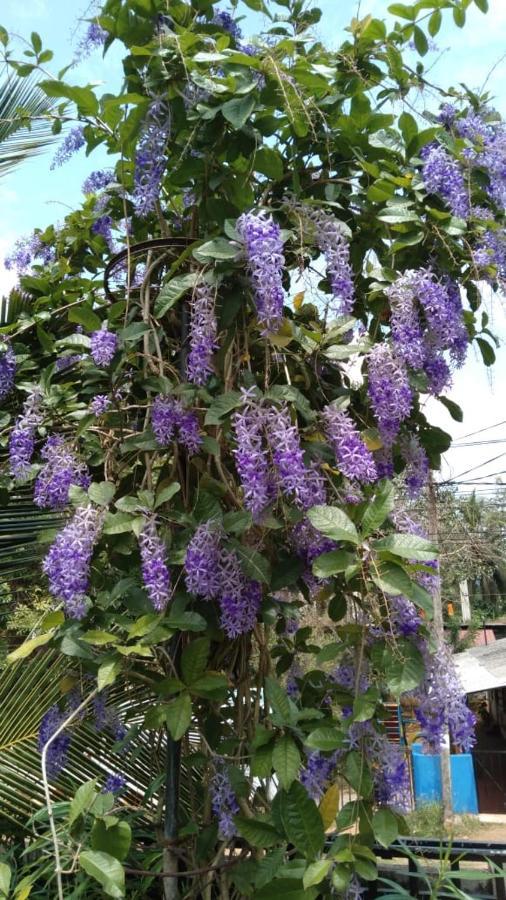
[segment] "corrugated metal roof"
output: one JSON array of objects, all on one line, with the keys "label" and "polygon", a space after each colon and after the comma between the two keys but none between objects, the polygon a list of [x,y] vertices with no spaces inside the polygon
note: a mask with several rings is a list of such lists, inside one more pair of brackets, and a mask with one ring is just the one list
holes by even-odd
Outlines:
[{"label": "corrugated metal roof", "polygon": [[472,693],[506,686],[506,638],[498,640],[491,644],[472,648],[454,656],[454,660],[458,670],[462,684],[466,693]]}]

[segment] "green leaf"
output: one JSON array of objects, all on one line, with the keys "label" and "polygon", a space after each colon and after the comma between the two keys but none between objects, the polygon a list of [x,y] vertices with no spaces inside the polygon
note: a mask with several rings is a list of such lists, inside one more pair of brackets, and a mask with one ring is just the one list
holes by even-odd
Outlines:
[{"label": "green leaf", "polygon": [[372,821],[372,827],[375,838],[382,846],[387,847],[391,845],[397,838],[399,831],[397,818],[389,809],[380,809],[373,814]]},{"label": "green leaf", "polygon": [[451,400],[445,397],[439,396],[437,399],[446,407],[450,414],[453,419],[458,422],[463,422],[463,412],[461,408],[458,404]]},{"label": "green leaf", "polygon": [[156,318],[162,317],[185,293],[196,285],[199,277],[198,273],[189,273],[184,275],[176,276],[166,283],[162,285],[161,289],[155,301],[154,310]]},{"label": "green leaf", "polygon": [[373,549],[378,552],[387,551],[398,556],[412,560],[431,561],[435,559],[437,555],[437,549],[433,543],[426,539],[414,535],[404,534],[393,534],[372,542]]},{"label": "green leaf", "polygon": [[165,717],[168,729],[173,739],[177,741],[183,737],[191,723],[192,709],[191,696],[187,693],[183,693],[168,704],[165,708]]},{"label": "green leaf", "polygon": [[453,7],[453,17],[456,25],[461,28],[465,25],[466,19],[466,13],[464,7]]},{"label": "green leaf", "polygon": [[349,784],[356,790],[358,794],[366,798],[371,796],[373,789],[373,783],[371,775],[363,754],[354,750],[347,753],[344,769],[344,775]]},{"label": "green leaf", "polygon": [[343,642],[339,641],[337,642],[331,642],[325,645],[318,653],[316,657],[316,662],[318,666],[321,666],[322,664],[332,660],[342,653],[344,646]]},{"label": "green leaf", "polygon": [[258,748],[251,757],[251,774],[256,777],[263,778],[267,778],[270,776],[272,769],[272,744],[267,744]]},{"label": "green leaf", "polygon": [[314,885],[320,884],[327,875],[332,864],[332,860],[323,859],[309,865],[304,874],[303,883],[305,889]]},{"label": "green leaf", "polygon": [[410,113],[404,112],[400,116],[398,122],[406,147],[410,144],[412,140],[418,133],[418,129],[416,121]]},{"label": "green leaf", "polygon": [[309,859],[315,859],[322,849],[325,837],[322,819],[315,803],[308,795],[304,787],[298,782],[294,782],[288,792],[282,791],[279,797],[279,807],[280,817],[288,839],[302,855]]},{"label": "green leaf", "polygon": [[88,495],[91,501],[100,506],[107,507],[112,500],[114,496],[116,488],[114,484],[109,482],[103,482],[99,483],[92,483],[88,490]]},{"label": "green leaf", "polygon": [[205,425],[219,425],[222,418],[241,405],[242,401],[241,394],[237,391],[231,391],[221,395],[215,399],[207,411],[204,422]]},{"label": "green leaf", "polygon": [[418,214],[414,211],[404,206],[395,206],[387,206],[383,212],[377,214],[376,218],[386,223],[394,225],[397,224],[402,224],[407,222],[420,221]]},{"label": "green leaf", "polygon": [[125,879],[123,867],[119,861],[114,857],[105,852],[90,850],[86,850],[81,852],[79,859],[80,865],[85,872],[99,882],[102,886],[106,895],[115,898],[121,898],[125,896]]},{"label": "green leaf", "polygon": [[182,676],[185,683],[190,685],[205,672],[210,649],[210,640],[206,637],[201,637],[194,640],[186,646],[182,654],[181,662]]},{"label": "green leaf", "polygon": [[240,250],[237,244],[234,244],[222,237],[218,237],[203,244],[196,249],[193,253],[194,256],[199,262],[208,263],[210,259],[219,260],[225,260],[232,259],[237,256]]},{"label": "green leaf", "polygon": [[281,723],[290,724],[293,718],[293,711],[288,697],[285,690],[276,679],[267,676],[265,680],[265,689],[267,699],[275,715],[277,716]]},{"label": "green leaf", "polygon": [[82,640],[93,645],[102,646],[113,643],[117,643],[119,640],[119,636],[100,630],[89,630],[82,635]]},{"label": "green leaf", "polygon": [[482,13],[487,13],[489,10],[489,5],[488,0],[474,0],[475,4]]},{"label": "green leaf", "polygon": [[359,540],[356,527],[343,510],[335,507],[320,505],[311,508],[308,512],[308,517],[315,528],[321,533],[330,538],[340,541],[348,541],[357,544]]},{"label": "green leaf", "polygon": [[309,734],[305,742],[308,747],[324,751],[332,751],[343,746],[343,733],[336,728],[331,726],[324,726],[316,729]]},{"label": "green leaf", "polygon": [[237,97],[224,103],[221,108],[222,113],[225,118],[236,130],[240,130],[246,123],[251,116],[256,104],[255,97],[251,94],[241,97]]},{"label": "green leaf", "polygon": [[214,699],[222,699],[228,688],[228,681],[227,676],[217,672],[208,671],[191,683],[190,688],[192,693],[198,696],[208,697]]},{"label": "green leaf", "polygon": [[406,692],[413,689],[422,681],[424,674],[424,665],[423,658],[419,650],[410,642],[406,640],[398,643],[395,648],[395,657],[389,661],[386,671],[386,681],[389,689],[393,695],[397,697]]},{"label": "green leaf", "polygon": [[240,835],[253,847],[264,848],[268,848],[273,846],[280,841],[280,837],[274,827],[269,823],[256,819],[239,816],[234,816],[234,822]]},{"label": "green leaf", "polygon": [[70,309],[68,315],[68,319],[70,322],[82,325],[85,329],[91,332],[92,331],[100,330],[102,324],[101,320],[92,309],[91,305],[85,303],[80,306]]},{"label": "green leaf", "polygon": [[375,574],[372,575],[372,580],[382,591],[393,596],[405,595],[409,596],[411,586],[412,582],[409,576],[402,567],[393,563],[387,562],[380,565]]},{"label": "green leaf", "polygon": [[255,170],[260,172],[273,180],[278,180],[282,178],[284,170],[282,157],[278,151],[263,146],[256,154],[254,158],[254,164]]},{"label": "green leaf", "polygon": [[108,828],[106,824],[102,819],[97,819],[95,822],[91,832],[91,844],[92,850],[105,852],[118,860],[123,861],[127,856],[131,844],[132,834],[130,825],[124,821],[120,821]]},{"label": "green leaf", "polygon": [[482,338],[478,337],[476,340],[478,344],[484,364],[488,367],[494,364],[496,360],[496,355],[494,350],[492,346],[486,341]]},{"label": "green leaf", "polygon": [[424,56],[428,52],[429,46],[426,36],[422,29],[418,26],[415,26],[413,36],[416,49],[421,56]]},{"label": "green leaf", "polygon": [[247,530],[252,526],[252,516],[250,512],[246,510],[239,510],[226,513],[223,518],[222,525],[226,532],[231,533],[242,533]]},{"label": "green leaf", "polygon": [[440,10],[435,10],[431,15],[428,22],[428,30],[431,37],[435,37],[438,33],[440,29],[442,21],[442,14]]},{"label": "green leaf", "polygon": [[362,529],[364,536],[367,536],[380,527],[393,509],[395,505],[395,493],[393,485],[390,481],[383,480],[376,488],[373,499],[369,502],[364,512],[362,519]]},{"label": "green leaf", "polygon": [[7,655],[7,661],[9,664],[28,657],[33,651],[49,642],[53,636],[54,632],[51,630],[26,641],[13,651]]},{"label": "green leaf", "polygon": [[238,543],[234,541],[233,546],[239,558],[242,568],[246,575],[252,579],[269,585],[271,578],[271,567],[268,560],[254,549]]},{"label": "green leaf", "polygon": [[122,512],[116,513],[108,513],[105,520],[102,532],[105,534],[118,534],[130,532],[132,529],[132,524],[134,520],[128,513]]},{"label": "green leaf", "polygon": [[351,565],[356,562],[356,557],[347,551],[341,550],[335,550],[322,554],[314,559],[312,566],[312,570],[314,575],[318,578],[327,578],[338,573],[343,572]]},{"label": "green leaf", "polygon": [[11,879],[11,870],[10,866],[5,863],[1,862],[0,865],[0,894],[6,898],[8,897],[10,887]]},{"label": "green leaf", "polygon": [[[259,890],[255,890],[254,896],[255,900],[315,900],[319,895],[318,888],[314,887],[304,888],[302,882],[294,878],[276,878]],[[245,0],[248,6],[253,0]]]},{"label": "green leaf", "polygon": [[120,659],[114,658],[115,659],[108,660],[101,664],[98,670],[97,679],[97,685],[99,690],[101,690],[105,687],[114,683],[122,667],[122,663]]},{"label": "green leaf", "polygon": [[407,19],[411,21],[414,21],[416,17],[416,11],[411,5],[409,6],[399,3],[394,3],[388,7],[388,12],[392,15]]},{"label": "green leaf", "polygon": [[154,507],[156,509],[164,503],[169,502],[175,494],[180,491],[180,484],[177,482],[172,482],[172,483],[163,488],[157,495]]},{"label": "green leaf", "polygon": [[70,804],[68,820],[70,826],[75,822],[78,817],[90,810],[97,793],[97,779],[93,779],[79,786]]},{"label": "green leaf", "polygon": [[296,777],[299,771],[301,760],[299,751],[292,737],[288,735],[285,735],[276,741],[272,754],[272,762],[274,770],[278,777],[282,787],[288,789]]}]

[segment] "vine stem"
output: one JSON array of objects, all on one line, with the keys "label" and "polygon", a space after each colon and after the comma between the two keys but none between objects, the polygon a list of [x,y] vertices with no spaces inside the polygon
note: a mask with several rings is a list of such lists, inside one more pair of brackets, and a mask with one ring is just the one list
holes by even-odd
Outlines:
[{"label": "vine stem", "polygon": [[62,871],[58,837],[54,818],[49,781],[47,775],[47,754],[50,747],[56,739],[79,715],[99,692],[97,688],[92,691],[74,711],[61,723],[45,744],[41,756],[41,762],[42,778],[50,828],[54,851],[56,880],[57,884],[58,900],[65,900],[63,892]]}]

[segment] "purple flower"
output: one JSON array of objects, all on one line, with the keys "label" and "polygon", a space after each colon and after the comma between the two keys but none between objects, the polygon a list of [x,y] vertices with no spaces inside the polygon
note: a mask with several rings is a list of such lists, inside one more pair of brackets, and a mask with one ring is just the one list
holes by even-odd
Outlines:
[{"label": "purple flower", "polygon": [[243,407],[241,411],[236,413],[233,418],[234,435],[237,447],[234,451],[237,470],[242,484],[245,505],[251,512],[254,519],[258,520],[265,509],[274,499],[276,495],[276,485],[271,471],[268,450],[265,439],[265,429],[267,418],[267,411],[261,404],[257,403],[249,392],[243,390]]},{"label": "purple flower", "polygon": [[302,677],[303,673],[300,664],[294,660],[288,670],[286,678],[286,691],[288,696],[295,701],[300,697],[300,691],[298,681]]},{"label": "purple flower", "polygon": [[[232,639],[252,630],[257,620],[262,597],[262,589],[260,583],[250,580],[244,579],[240,591],[227,592],[223,586],[219,601],[221,612],[221,625],[228,637]],[[221,567],[221,573],[223,573],[226,565],[226,559],[222,554]]]},{"label": "purple flower", "polygon": [[283,406],[280,410],[272,409],[267,420],[267,433],[273,459],[280,485],[284,493],[292,496],[295,504],[305,510],[317,504],[324,504],[326,500],[325,482],[323,478],[315,468],[308,467],[304,462],[298,429],[292,424],[289,409]]},{"label": "purple flower", "polygon": [[213,813],[217,819],[220,836],[225,840],[229,840],[236,834],[236,830],[233,818],[239,811],[239,806],[224,764],[222,760],[217,759],[215,771],[210,783],[211,800]]},{"label": "purple flower", "polygon": [[340,315],[347,315],[351,313],[354,301],[354,295],[353,272],[351,267],[350,258],[349,240],[342,225],[337,219],[321,210],[308,211],[309,217],[316,227],[316,243],[325,256],[327,274],[330,282],[332,294],[334,299],[333,312]]},{"label": "purple flower", "polygon": [[113,332],[109,331],[106,327],[102,327],[102,329],[91,333],[91,353],[93,360],[98,367],[107,367],[111,362],[116,352],[118,344],[118,340],[117,335]]},{"label": "purple flower", "polygon": [[103,237],[109,248],[112,249],[114,244],[114,240],[112,234],[112,227],[113,221],[111,216],[106,214],[107,215],[102,215],[92,224],[91,229],[93,233]]},{"label": "purple flower", "polygon": [[442,197],[449,207],[454,215],[466,219],[470,213],[469,197],[462,172],[458,163],[441,145],[434,143],[423,148],[421,155],[423,159],[422,173],[423,181],[428,192]]},{"label": "purple flower", "polygon": [[221,548],[221,541],[223,537],[223,532],[219,525],[211,521],[199,525],[187,548],[185,560],[185,582],[188,591],[206,599],[214,599],[219,592],[221,575],[220,570]]},{"label": "purple flower", "polygon": [[323,585],[325,582],[316,578],[313,574],[311,569],[312,563],[318,556],[336,549],[336,543],[330,539],[323,536],[313,526],[309,519],[304,518],[293,528],[290,534],[290,544],[293,548],[296,554],[306,564],[306,569],[303,575],[304,580],[312,594]]},{"label": "purple flower", "polygon": [[[46,756],[46,769],[48,777],[51,779],[58,777],[65,765],[70,743],[70,736],[63,731],[50,743]],[[65,715],[61,713],[59,707],[55,704],[44,715],[40,723],[38,737],[38,748],[41,754],[49,740],[64,721]]]},{"label": "purple flower", "polygon": [[16,370],[16,361],[14,352],[11,345],[7,344],[4,350],[0,352],[0,402],[10,393],[14,386]]},{"label": "purple flower", "polygon": [[98,394],[93,399],[90,404],[90,410],[96,417],[103,415],[110,408],[111,404],[111,400],[109,396],[102,394]]},{"label": "purple flower", "polygon": [[90,173],[82,184],[82,190],[84,194],[92,194],[97,193],[110,185],[115,179],[114,173],[106,170],[98,170]]},{"label": "purple flower", "polygon": [[116,773],[114,774],[110,774],[107,778],[102,789],[102,793],[111,793],[116,795],[123,791],[126,786],[126,779],[122,774]]},{"label": "purple flower", "polygon": [[40,234],[34,231],[30,236],[19,238],[15,243],[12,251],[4,260],[5,268],[9,270],[16,269],[19,274],[26,274],[31,270],[32,264],[38,260],[42,263],[46,264],[54,259],[54,248],[42,242]]},{"label": "purple flower", "polygon": [[35,389],[27,398],[23,406],[23,411],[16,421],[9,438],[9,458],[11,475],[18,481],[23,481],[28,477],[34,450],[36,430],[43,420],[43,415],[41,411],[42,395],[39,389]]},{"label": "purple flower", "polygon": [[82,360],[83,356],[76,354],[67,354],[57,358],[55,364],[55,368],[57,372],[61,372],[66,370]]},{"label": "purple flower", "polygon": [[325,430],[327,438],[334,451],[338,465],[344,476],[350,479],[365,482],[374,482],[377,478],[377,472],[372,454],[366,446],[350,416],[347,412],[332,405],[327,405],[321,414],[325,424]]},{"label": "purple flower", "polygon": [[70,131],[65,137],[63,142],[57,151],[50,166],[51,171],[61,166],[69,160],[71,156],[84,146],[85,140],[82,127],[78,126]]},{"label": "purple flower", "polygon": [[77,49],[77,55],[79,62],[87,57],[96,49],[103,47],[108,34],[97,22],[91,22],[88,26],[87,31],[79,43]]},{"label": "purple flower", "polygon": [[284,293],[282,281],[284,261],[283,246],[280,227],[263,213],[257,214],[250,212],[242,215],[237,222],[237,230],[244,243],[255,296],[258,318],[263,328],[263,334],[277,331],[280,327],[283,315]]},{"label": "purple flower", "polygon": [[369,383],[368,388],[369,398],[385,448],[391,447],[397,436],[402,421],[408,417],[412,407],[412,394],[406,370],[403,361],[395,357],[390,346],[386,343],[377,343],[369,353],[368,362]]},{"label": "purple flower", "polygon": [[411,808],[411,795],[409,773],[406,755],[399,746],[390,742],[385,734],[378,732],[371,721],[352,723],[349,729],[348,738],[350,749],[356,749],[363,753],[372,773],[377,801],[382,805],[386,805],[398,813],[406,813]]},{"label": "purple flower", "polygon": [[220,10],[213,15],[212,23],[218,25],[230,34],[236,41],[242,39],[242,33],[240,28],[234,20],[231,14],[228,11]]},{"label": "purple flower", "polygon": [[402,440],[400,448],[405,463],[404,480],[408,495],[412,499],[416,499],[426,485],[429,473],[429,461],[426,452],[420,444],[418,438],[414,435],[407,439]]},{"label": "purple flower", "polygon": [[34,491],[34,501],[39,507],[57,509],[65,507],[69,501],[69,488],[73,485],[80,487],[85,490],[90,486],[91,480],[86,464],[76,456],[61,435],[53,435],[47,440],[41,452],[41,456],[46,461],[36,479]]},{"label": "purple flower", "polygon": [[171,588],[171,580],[167,560],[166,546],[157,533],[155,516],[150,516],[145,518],[145,523],[139,537],[139,543],[142,565],[142,574],[143,582],[153,607],[157,612],[161,612],[165,609],[170,598]]},{"label": "purple flower", "polygon": [[59,600],[64,602],[66,610],[71,618],[82,619],[86,612],[85,598],[89,585],[89,570],[94,547],[100,535],[106,511],[90,506],[77,508],[73,518],[56,537],[43,563],[43,570],[48,577],[50,592]]},{"label": "purple flower", "polygon": [[305,788],[311,798],[316,801],[319,801],[323,795],[336,766],[337,758],[336,754],[327,757],[320,751],[314,751],[307,756],[306,765],[300,773],[300,782]]},{"label": "purple flower", "polygon": [[451,372],[448,364],[440,352],[429,347],[426,352],[424,363],[424,371],[427,377],[428,383],[427,389],[430,394],[437,396],[450,386],[451,382]]},{"label": "purple flower", "polygon": [[215,313],[215,292],[208,284],[202,283],[198,286],[192,299],[191,308],[191,317],[189,341],[190,345],[187,367],[187,380],[198,385],[204,385],[213,372],[212,361],[213,352],[218,348],[217,335],[217,321]]},{"label": "purple flower", "polygon": [[422,625],[422,619],[414,604],[409,599],[402,596],[391,596],[389,600],[390,613],[395,632],[399,633],[405,637],[410,637],[418,633]]},{"label": "purple flower", "polygon": [[440,108],[439,117],[438,115],[439,120],[445,127],[449,128],[453,123],[456,117],[457,113],[457,109],[453,104],[449,103],[443,103]]},{"label": "purple flower", "polygon": [[423,683],[416,689],[415,695],[419,702],[414,712],[421,728],[422,740],[430,751],[438,753],[444,742],[446,731],[449,730],[452,741],[464,752],[469,752],[476,741],[475,731],[476,717],[467,705],[466,696],[462,688],[449,646],[441,644],[435,653],[431,653],[425,644],[422,649],[425,665],[425,675]]},{"label": "purple flower", "polygon": [[143,218],[153,211],[159,197],[161,185],[167,162],[167,143],[170,135],[171,121],[170,110],[164,98],[154,98],[149,109],[139,141],[135,160],[133,200],[137,216]]},{"label": "purple flower", "polygon": [[386,292],[391,306],[391,326],[392,338],[396,353],[409,365],[415,369],[422,369],[425,357],[425,345],[422,324],[420,320],[419,308],[416,301],[416,297],[412,282],[411,273],[407,273],[396,280]]},{"label": "purple flower", "polygon": [[366,886],[360,884],[358,877],[354,874],[351,879],[346,889],[344,896],[344,900],[361,900],[367,892]]},{"label": "purple flower", "polygon": [[202,444],[202,438],[199,431],[199,423],[196,413],[192,410],[185,410],[181,402],[170,396],[159,395],[154,399],[151,415],[152,426],[155,437],[160,446],[166,446],[173,440],[178,439],[191,455],[198,452]]}]

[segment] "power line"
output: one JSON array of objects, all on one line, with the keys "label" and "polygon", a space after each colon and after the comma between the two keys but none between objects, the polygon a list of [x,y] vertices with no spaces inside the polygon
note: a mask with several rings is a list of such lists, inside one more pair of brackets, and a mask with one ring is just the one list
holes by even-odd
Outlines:
[{"label": "power line", "polygon": [[489,464],[505,456],[506,456],[506,451],[478,465],[472,467],[458,474],[454,478],[439,482],[439,485],[442,485],[453,482],[465,475],[475,471],[480,468]]},{"label": "power line", "polygon": [[501,421],[473,432],[460,436],[460,439],[465,439],[463,438],[471,437],[484,432],[500,426],[501,425],[506,424],[506,419]]}]

